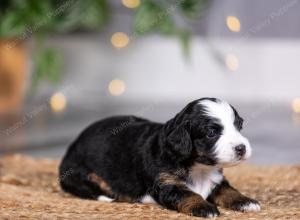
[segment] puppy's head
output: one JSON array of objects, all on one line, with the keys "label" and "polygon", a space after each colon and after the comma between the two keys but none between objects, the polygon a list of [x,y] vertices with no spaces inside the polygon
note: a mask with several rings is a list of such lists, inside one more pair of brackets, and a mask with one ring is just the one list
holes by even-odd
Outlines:
[{"label": "puppy's head", "polygon": [[232,106],[225,102],[214,98],[203,98],[190,103],[173,119],[168,122],[167,125],[168,130],[167,141],[175,153],[179,154],[184,158],[192,160],[199,163],[210,165],[215,165],[221,167],[232,166],[238,164],[251,156],[251,148],[248,140],[240,133],[243,125],[243,120]]}]

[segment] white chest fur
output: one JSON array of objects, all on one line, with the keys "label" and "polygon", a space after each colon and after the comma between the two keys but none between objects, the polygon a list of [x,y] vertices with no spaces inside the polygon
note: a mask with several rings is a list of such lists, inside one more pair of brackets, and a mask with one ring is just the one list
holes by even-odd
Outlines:
[{"label": "white chest fur", "polygon": [[218,168],[206,166],[204,165],[199,164],[192,167],[189,177],[191,182],[187,184],[188,188],[194,192],[200,195],[205,199],[208,197],[216,185],[220,183],[223,179],[223,176],[218,169]]}]

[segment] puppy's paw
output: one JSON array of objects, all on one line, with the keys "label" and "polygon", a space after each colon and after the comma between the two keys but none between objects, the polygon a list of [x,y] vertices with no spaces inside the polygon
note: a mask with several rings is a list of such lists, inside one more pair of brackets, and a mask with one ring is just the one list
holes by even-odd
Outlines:
[{"label": "puppy's paw", "polygon": [[212,218],[216,217],[220,215],[220,213],[216,206],[212,204],[208,203],[204,204],[200,205],[202,206],[197,206],[192,209],[191,215],[199,217],[207,217]]},{"label": "puppy's paw", "polygon": [[244,197],[240,199],[236,201],[235,201],[231,204],[230,208],[236,211],[247,212],[259,212],[261,210],[261,206],[260,206],[259,202],[253,199],[245,197]]}]

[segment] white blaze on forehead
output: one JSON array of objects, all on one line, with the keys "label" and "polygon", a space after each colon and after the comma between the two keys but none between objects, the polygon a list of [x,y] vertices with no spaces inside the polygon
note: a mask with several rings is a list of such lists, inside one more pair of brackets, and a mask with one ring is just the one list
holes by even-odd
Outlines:
[{"label": "white blaze on forehead", "polygon": [[233,126],[234,124],[234,113],[232,107],[226,102],[219,100],[216,101],[216,102],[209,100],[202,100],[204,101],[200,101],[200,104],[204,106],[207,114],[209,116],[220,120],[222,124],[223,125],[228,127],[229,126]]}]

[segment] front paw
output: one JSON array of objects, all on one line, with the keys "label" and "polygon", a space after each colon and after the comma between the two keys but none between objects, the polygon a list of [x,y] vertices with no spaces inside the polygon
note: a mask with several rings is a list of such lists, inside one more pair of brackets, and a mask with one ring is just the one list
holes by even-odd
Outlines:
[{"label": "front paw", "polygon": [[202,217],[207,217],[212,218],[216,217],[220,215],[220,213],[216,206],[212,204],[208,203],[204,203],[206,204],[202,204],[193,208],[192,207],[191,213],[193,216]]},{"label": "front paw", "polygon": [[239,199],[235,201],[234,200],[230,206],[230,208],[236,211],[247,212],[257,212],[261,210],[261,208],[259,202],[253,199],[247,197],[243,197]]}]

